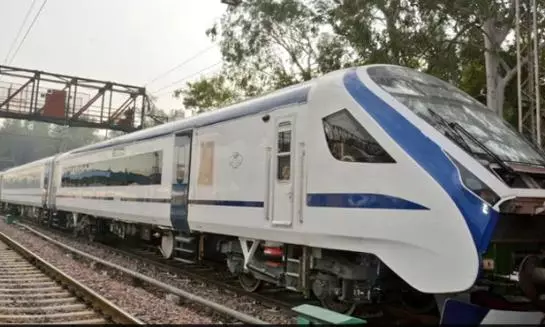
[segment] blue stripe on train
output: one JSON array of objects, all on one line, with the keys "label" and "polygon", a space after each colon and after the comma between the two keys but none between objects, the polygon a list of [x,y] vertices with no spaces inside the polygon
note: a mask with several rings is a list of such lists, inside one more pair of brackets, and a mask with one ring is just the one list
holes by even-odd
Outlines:
[{"label": "blue stripe on train", "polygon": [[233,201],[229,200],[189,200],[190,205],[191,204],[203,205],[220,206],[245,207],[264,207],[264,202],[262,201],[243,201],[237,200]]},{"label": "blue stripe on train", "polygon": [[421,166],[447,193],[459,209],[466,222],[475,244],[479,253],[484,253],[489,245],[492,234],[498,218],[499,214],[479,198],[464,187],[461,182],[458,170],[455,166],[447,157],[440,146],[431,140],[396,110],[367,88],[360,80],[355,69],[347,71],[344,77],[344,84],[349,93],[357,102],[405,152]]},{"label": "blue stripe on train", "polygon": [[[360,193],[348,194],[337,194],[315,193],[307,195],[307,205],[313,207],[333,207],[340,208],[385,209],[412,210],[429,210],[429,208],[413,202],[399,198],[391,196],[379,194],[364,194]],[[189,204],[219,206],[244,207],[264,207],[264,202],[260,201],[220,200],[189,200]]]},{"label": "blue stripe on train", "polygon": [[429,208],[407,200],[387,195],[379,194],[335,194],[315,193],[307,195],[307,205],[311,207],[325,207],[348,208],[390,209],[403,210],[429,210]]}]

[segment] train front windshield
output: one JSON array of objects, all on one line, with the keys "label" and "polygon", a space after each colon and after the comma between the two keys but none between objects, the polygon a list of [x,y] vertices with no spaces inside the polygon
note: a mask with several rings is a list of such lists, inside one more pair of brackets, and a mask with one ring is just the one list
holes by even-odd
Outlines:
[{"label": "train front windshield", "polygon": [[[479,157],[486,157],[486,150],[493,152],[497,157],[506,162],[521,163],[545,166],[545,158],[503,120],[499,116],[471,97],[455,87],[437,78],[404,67],[378,66],[367,69],[372,80],[422,118],[444,133],[449,127],[448,123],[455,122],[465,131],[461,135],[463,145],[471,152]],[[472,137],[482,144],[486,149],[471,141]],[[456,133],[459,137],[461,133]]]}]

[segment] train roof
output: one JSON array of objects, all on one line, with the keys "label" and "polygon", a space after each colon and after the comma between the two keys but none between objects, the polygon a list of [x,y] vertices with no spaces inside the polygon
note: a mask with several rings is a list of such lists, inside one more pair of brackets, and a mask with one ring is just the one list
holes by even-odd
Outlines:
[{"label": "train roof", "polygon": [[224,108],[200,114],[196,116],[168,123],[138,131],[105,141],[100,142],[75,149],[65,153],[61,156],[67,156],[96,150],[109,147],[122,145],[184,131],[225,121],[270,110],[276,108],[297,103],[303,103],[307,102],[308,94],[316,79],[298,84],[282,89],[254,98],[230,105]]},{"label": "train roof", "polygon": [[51,156],[44,158],[26,163],[22,165],[16,166],[0,171],[0,174],[4,174],[8,173],[12,171],[16,171],[22,169],[32,167],[37,165],[44,164],[53,160],[55,156]]}]

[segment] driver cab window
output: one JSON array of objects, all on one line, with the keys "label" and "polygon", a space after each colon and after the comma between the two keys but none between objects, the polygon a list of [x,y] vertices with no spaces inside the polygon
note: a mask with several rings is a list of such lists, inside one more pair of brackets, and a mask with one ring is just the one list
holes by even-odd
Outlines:
[{"label": "driver cab window", "polygon": [[324,118],[323,123],[324,130],[328,146],[331,153],[335,158],[341,161],[354,162],[383,163],[395,163],[395,161],[361,125],[356,120],[345,108]]},{"label": "driver cab window", "polygon": [[278,181],[289,181],[291,174],[291,145],[292,137],[291,122],[284,122],[279,125],[279,130],[277,133],[277,177]]}]

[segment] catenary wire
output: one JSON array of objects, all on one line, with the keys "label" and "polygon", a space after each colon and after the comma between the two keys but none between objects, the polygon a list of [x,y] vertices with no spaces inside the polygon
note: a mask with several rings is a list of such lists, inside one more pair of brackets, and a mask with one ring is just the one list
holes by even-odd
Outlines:
[{"label": "catenary wire", "polygon": [[43,10],[48,1],[49,0],[44,0],[39,10],[32,21],[21,41],[12,56],[7,65],[11,64],[15,58],[25,41],[33,27]]},{"label": "catenary wire", "polygon": [[167,75],[177,69],[183,66],[197,58],[208,51],[214,48],[215,46],[216,45],[212,45],[200,51],[196,54],[173,67],[166,71],[158,75],[149,82],[146,84],[148,85]]},{"label": "catenary wire", "polygon": [[33,0],[25,15],[25,16],[17,32],[15,37],[12,42],[9,48],[3,63],[7,63],[9,57],[13,50],[16,43],[20,36],[24,26],[25,26],[31,12],[35,5],[37,0]]}]

